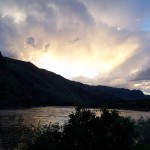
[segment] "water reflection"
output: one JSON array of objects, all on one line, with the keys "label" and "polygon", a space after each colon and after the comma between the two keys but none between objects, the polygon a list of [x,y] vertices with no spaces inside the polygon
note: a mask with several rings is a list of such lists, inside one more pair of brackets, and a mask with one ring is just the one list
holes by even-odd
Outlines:
[{"label": "water reflection", "polygon": [[[21,119],[23,118],[23,123],[23,124],[27,124],[38,125],[38,124],[42,125],[49,124],[51,121],[52,125],[54,123],[58,123],[61,125],[65,123],[68,119],[68,115],[76,110],[75,109],[74,107],[39,107],[37,108],[22,109],[12,110],[0,110],[0,114],[1,122],[6,125],[11,124],[11,122],[13,122],[13,124],[15,119],[15,123],[20,122],[22,121]],[[150,117],[150,112],[137,111],[125,110],[119,110],[119,113],[124,116],[133,118],[133,119],[137,120],[142,117],[145,118],[146,118]],[[100,110],[99,112],[97,108],[96,111],[95,111],[97,115],[100,115]]]},{"label": "water reflection", "polygon": [[64,124],[66,120],[67,122],[68,116],[69,114],[75,111],[74,107],[40,107],[36,108],[23,109],[11,110],[0,110],[0,116],[4,124],[7,123],[8,125],[8,120],[10,125],[11,121],[13,121],[15,123],[17,123],[19,118],[23,118],[23,123],[26,124],[39,125],[37,124],[43,125],[51,123],[57,123]]}]

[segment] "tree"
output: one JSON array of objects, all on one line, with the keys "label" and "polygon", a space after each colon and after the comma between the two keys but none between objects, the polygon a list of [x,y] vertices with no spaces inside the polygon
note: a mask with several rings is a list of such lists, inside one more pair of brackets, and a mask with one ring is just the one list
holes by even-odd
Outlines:
[{"label": "tree", "polygon": [[98,147],[104,149],[102,150],[107,150],[116,149],[123,150],[130,149],[134,142],[134,123],[130,118],[126,118],[119,115],[119,113],[115,110],[111,110],[103,109],[102,112],[101,116],[96,116],[94,113],[87,109],[81,109],[77,108],[75,113],[74,113],[69,116],[70,118],[67,124],[64,125],[63,138],[63,139],[67,146],[67,149],[73,149],[77,150],[82,149],[92,150],[96,150]]},{"label": "tree", "polygon": [[60,126],[56,125],[47,126],[46,128],[43,128],[39,130],[34,138],[33,142],[29,142],[32,144],[28,145],[28,150],[36,150],[41,149],[50,150],[48,149],[55,150],[59,149],[72,150],[95,150],[99,149],[106,150],[126,150],[131,148],[134,143],[134,139],[135,135],[134,130],[134,121],[133,121],[129,118],[124,117],[119,115],[119,112],[115,110],[111,110],[103,109],[101,115],[102,116],[98,116],[88,109],[85,109],[77,107],[75,113],[69,114],[69,119],[67,123],[61,128]]}]

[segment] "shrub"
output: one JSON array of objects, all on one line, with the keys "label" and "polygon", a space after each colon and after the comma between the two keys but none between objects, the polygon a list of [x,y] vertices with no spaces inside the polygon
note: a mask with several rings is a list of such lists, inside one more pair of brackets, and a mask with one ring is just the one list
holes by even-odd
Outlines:
[{"label": "shrub", "polygon": [[[146,121],[141,119],[135,124],[135,122],[129,118],[120,116],[118,111],[114,110],[110,110],[104,109],[100,111],[102,111],[101,116],[96,116],[93,111],[77,107],[75,112],[70,114],[67,123],[62,126],[58,124],[52,124],[44,126],[36,126],[38,127],[30,126],[26,126],[22,124],[22,117],[17,118],[13,116],[8,118],[12,123],[6,128],[0,123],[0,131],[1,129],[0,137],[2,144],[2,148],[7,149],[14,149],[39,150],[55,150],[59,149],[72,150],[97,150],[98,148],[104,150],[114,150],[112,149],[121,150],[126,150],[131,148],[134,143],[135,139],[135,129],[138,136],[138,143],[150,142],[150,136],[149,129],[150,119]],[[13,124],[17,120],[18,124]]]},{"label": "shrub", "polygon": [[50,125],[52,124],[48,125],[46,125],[41,127],[37,127],[34,133],[34,135],[33,133],[31,137],[27,142],[25,148],[25,149],[32,150],[49,150],[47,149],[51,150],[55,150],[61,147],[60,144],[61,146],[61,133],[60,126],[57,124]]},{"label": "shrub", "polygon": [[145,118],[141,118],[137,121],[136,126],[136,132],[138,136],[138,143],[142,144],[145,143],[150,143],[150,118],[144,119]]},{"label": "shrub", "polygon": [[55,150],[59,149],[72,150],[95,150],[99,148],[105,150],[110,150],[114,149],[119,150],[123,150],[130,149],[134,143],[135,132],[134,129],[134,121],[133,121],[129,118],[124,117],[120,116],[118,112],[114,110],[109,110],[103,109],[102,112],[101,116],[97,116],[91,111],[87,109],[83,109],[77,108],[76,109],[75,113],[70,114],[68,122],[62,126],[62,129],[58,124],[56,125],[52,125],[39,128],[36,133],[32,138],[32,142],[31,143],[31,139],[27,144],[26,148],[29,150],[42,150],[40,149],[49,150]]},{"label": "shrub", "polygon": [[63,138],[66,146],[67,144],[67,149],[74,149],[78,150],[79,149],[96,150],[98,147],[104,149],[102,150],[120,149],[118,150],[130,149],[134,142],[135,131],[134,130],[134,120],[133,122],[130,118],[126,118],[118,115],[120,114],[115,110],[109,110],[103,109],[102,112],[101,116],[97,116],[90,111],[86,109],[81,109],[77,108],[75,113],[70,115],[70,118],[67,124],[64,125]]}]

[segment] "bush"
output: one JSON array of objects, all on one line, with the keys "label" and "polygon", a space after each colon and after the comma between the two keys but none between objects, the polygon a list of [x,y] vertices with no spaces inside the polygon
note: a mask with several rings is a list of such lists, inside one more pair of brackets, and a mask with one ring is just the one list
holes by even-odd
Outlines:
[{"label": "bush", "polygon": [[141,118],[137,121],[136,126],[136,132],[138,136],[138,143],[142,144],[145,143],[150,143],[150,118],[144,119],[145,118]]},{"label": "bush", "polygon": [[130,118],[126,118],[121,116],[120,117],[118,112],[114,110],[105,110],[107,109],[102,110],[102,113],[100,117],[97,116],[90,111],[86,109],[81,109],[77,108],[75,114],[70,114],[70,119],[66,125],[64,125],[63,138],[67,146],[67,149],[81,149],[96,150],[98,147],[104,149],[102,150],[120,149],[118,150],[130,149],[134,142],[134,134],[135,136],[134,127],[134,123]]},{"label": "bush", "polygon": [[87,109],[84,109],[76,108],[76,112],[69,115],[69,119],[68,121],[62,128],[58,125],[52,125],[43,127],[37,130],[36,134],[32,137],[32,143],[30,139],[27,144],[26,149],[31,150],[37,150],[41,149],[48,150],[55,150],[59,149],[72,150],[95,150],[99,148],[105,150],[109,150],[113,149],[120,150],[126,150],[131,148],[134,143],[135,134],[134,127],[134,121],[133,121],[129,118],[127,118],[120,116],[118,112],[114,110],[109,110],[103,109],[102,112],[101,116],[96,116],[94,113]]},{"label": "bush", "polygon": [[49,150],[47,149],[51,150],[55,150],[60,148],[61,146],[61,133],[60,126],[57,124],[53,124],[55,125],[46,125],[42,127],[37,128],[34,134],[30,140],[29,139],[26,145],[25,149],[32,150]]}]

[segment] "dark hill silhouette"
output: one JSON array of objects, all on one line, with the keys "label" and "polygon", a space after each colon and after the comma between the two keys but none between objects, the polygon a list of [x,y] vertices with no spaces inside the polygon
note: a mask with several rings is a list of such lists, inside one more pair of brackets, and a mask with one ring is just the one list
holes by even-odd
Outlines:
[{"label": "dark hill silhouette", "polygon": [[129,100],[145,99],[147,97],[139,90],[132,90],[120,88],[115,88],[103,86],[92,86],[73,81],[66,79],[61,76],[49,71],[44,70],[37,67],[31,63],[4,57],[1,54],[0,59],[0,108],[7,107],[18,107],[52,105],[74,105],[79,104],[91,106],[92,105],[97,105],[106,102]]}]

